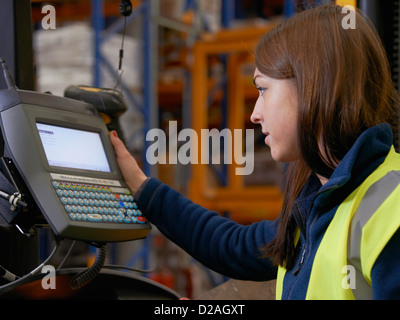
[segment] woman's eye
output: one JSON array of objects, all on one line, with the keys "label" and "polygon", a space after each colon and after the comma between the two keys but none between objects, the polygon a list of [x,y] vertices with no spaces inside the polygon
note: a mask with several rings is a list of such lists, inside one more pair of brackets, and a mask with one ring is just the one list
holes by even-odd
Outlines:
[{"label": "woman's eye", "polygon": [[260,95],[264,95],[263,94],[266,89],[267,88],[260,87],[256,87],[256,88],[260,93]]}]

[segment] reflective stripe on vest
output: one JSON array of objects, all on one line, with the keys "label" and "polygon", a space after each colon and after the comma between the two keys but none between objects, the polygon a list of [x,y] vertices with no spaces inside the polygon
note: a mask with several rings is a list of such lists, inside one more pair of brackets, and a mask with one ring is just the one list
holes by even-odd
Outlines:
[{"label": "reflective stripe on vest", "polygon": [[348,251],[347,255],[348,259],[348,265],[354,266],[356,275],[355,282],[355,287],[352,289],[355,299],[373,299],[370,275],[370,265],[368,274],[364,275],[363,276],[361,260],[361,247],[362,233],[363,229],[373,215],[398,186],[400,182],[400,171],[390,171],[382,178],[376,182],[368,189],[353,218],[349,232]]},{"label": "reflective stripe on vest", "polygon": [[[371,270],[377,258],[387,243],[400,226],[400,176],[400,155],[394,152],[393,146],[386,159],[358,188],[351,193],[339,207],[332,221],[327,229],[315,256],[309,282],[306,299],[372,299],[371,278]],[[285,269],[280,267],[278,273],[276,294],[278,300],[282,295],[282,288]]]}]

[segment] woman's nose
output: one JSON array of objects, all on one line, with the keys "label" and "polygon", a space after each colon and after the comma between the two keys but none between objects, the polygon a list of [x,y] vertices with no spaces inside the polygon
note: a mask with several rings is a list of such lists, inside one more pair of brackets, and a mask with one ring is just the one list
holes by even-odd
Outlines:
[{"label": "woman's nose", "polygon": [[262,116],[261,112],[258,111],[256,106],[255,106],[253,111],[250,117],[251,122],[255,124],[260,124],[262,120]]},{"label": "woman's nose", "polygon": [[259,124],[261,120],[261,115],[260,113],[255,111],[254,109],[253,112],[250,117],[251,122],[255,124]]},{"label": "woman's nose", "polygon": [[260,124],[263,120],[263,116],[261,110],[262,110],[261,106],[262,107],[260,103],[259,98],[258,98],[256,102],[252,113],[250,117],[251,122],[252,122],[255,124]]}]

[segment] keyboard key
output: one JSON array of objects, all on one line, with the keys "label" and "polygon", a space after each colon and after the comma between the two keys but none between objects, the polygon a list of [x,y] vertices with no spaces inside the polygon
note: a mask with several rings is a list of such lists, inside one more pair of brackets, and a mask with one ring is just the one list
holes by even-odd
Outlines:
[{"label": "keyboard key", "polygon": [[91,221],[102,221],[102,215],[98,214],[88,214],[87,217],[88,220]]}]

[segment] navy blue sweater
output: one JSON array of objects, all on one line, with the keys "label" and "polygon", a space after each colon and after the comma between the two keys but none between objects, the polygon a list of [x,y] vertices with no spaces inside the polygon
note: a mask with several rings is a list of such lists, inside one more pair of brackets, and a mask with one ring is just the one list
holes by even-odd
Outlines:
[{"label": "navy blue sweater", "polygon": [[[220,273],[236,279],[263,281],[276,278],[277,268],[267,259],[261,258],[263,246],[274,238],[279,219],[272,221],[263,221],[247,225],[241,225],[206,209],[194,203],[167,185],[154,178],[149,178],[136,195],[139,206],[149,221],[158,227],[162,233],[206,266]],[[316,176],[311,176],[295,203],[293,213],[301,232],[297,253],[297,262],[292,270],[287,271],[283,285],[282,299],[305,299],[310,274],[315,254],[327,228],[341,202],[371,174],[384,160],[389,151],[393,140],[391,130],[387,123],[365,130],[337,167],[328,182],[323,187]],[[400,299],[400,232],[397,231],[377,260],[372,270],[373,295],[375,299]]]}]

